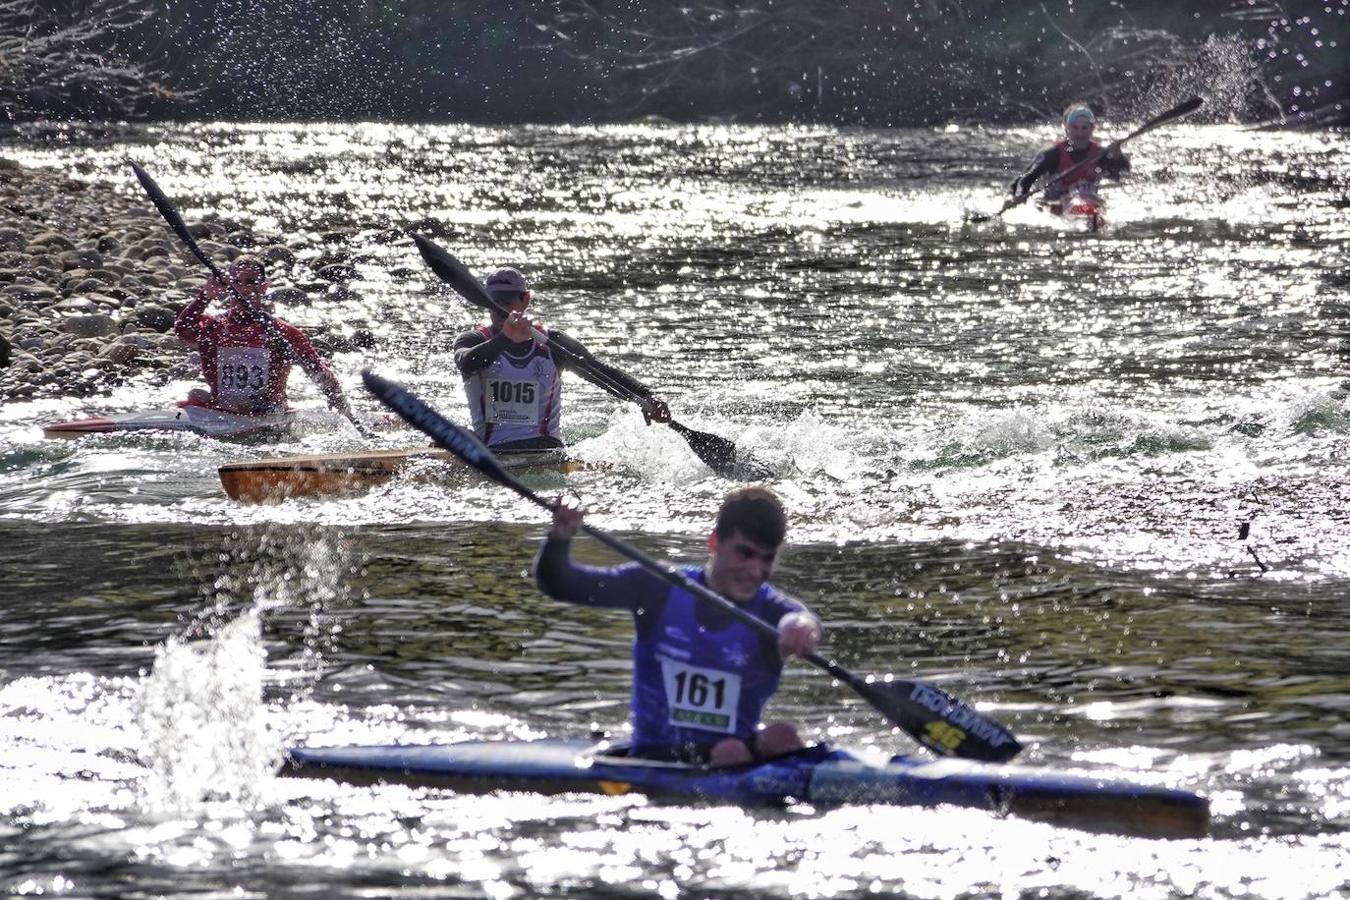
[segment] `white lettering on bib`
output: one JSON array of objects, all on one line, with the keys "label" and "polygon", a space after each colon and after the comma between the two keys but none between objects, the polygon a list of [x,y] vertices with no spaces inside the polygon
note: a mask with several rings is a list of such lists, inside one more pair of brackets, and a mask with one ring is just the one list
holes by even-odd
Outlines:
[{"label": "white lettering on bib", "polygon": [[661,658],[670,723],[678,727],[693,728],[731,734],[736,732],[741,676],[732,673],[692,666],[672,659]]},{"label": "white lettering on bib", "polygon": [[486,421],[495,425],[509,424],[534,426],[539,423],[540,384],[534,381],[520,381],[501,378],[488,378],[486,385]]},{"label": "white lettering on bib", "polygon": [[271,355],[267,349],[255,347],[224,347],[217,351],[217,398],[223,405],[234,405],[251,406],[265,398],[269,379]]}]

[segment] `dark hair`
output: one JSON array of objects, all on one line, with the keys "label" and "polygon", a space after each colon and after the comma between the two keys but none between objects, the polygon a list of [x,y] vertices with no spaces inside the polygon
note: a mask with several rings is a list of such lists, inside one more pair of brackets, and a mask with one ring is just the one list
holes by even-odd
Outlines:
[{"label": "dark hair", "polygon": [[245,265],[251,266],[256,269],[259,274],[260,281],[266,280],[266,268],[263,260],[256,256],[246,254],[242,254],[231,261],[229,267],[231,274],[232,274],[236,266]]},{"label": "dark hair", "polygon": [[787,529],[786,513],[779,498],[769,489],[761,486],[749,486],[732,490],[724,498],[717,515],[715,533],[719,539],[728,539],[738,532],[748,539],[768,547],[777,547],[783,543]]}]

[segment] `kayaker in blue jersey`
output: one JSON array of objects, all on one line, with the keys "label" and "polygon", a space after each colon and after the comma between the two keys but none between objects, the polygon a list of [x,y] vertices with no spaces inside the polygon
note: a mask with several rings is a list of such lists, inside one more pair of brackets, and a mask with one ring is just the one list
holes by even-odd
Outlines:
[{"label": "kayaker in blue jersey", "polygon": [[1039,178],[1048,177],[1057,179],[1046,187],[1044,201],[1054,201],[1072,193],[1095,197],[1099,179],[1103,175],[1114,180],[1130,169],[1129,159],[1117,148],[1111,147],[1104,152],[1100,144],[1092,140],[1096,122],[1095,115],[1087,105],[1078,104],[1069,107],[1064,114],[1065,138],[1037,154],[1028,170],[1009,184],[1012,194],[1019,197],[1027,193]]},{"label": "kayaker in blue jersey", "polygon": [[632,713],[633,755],[733,765],[780,755],[805,746],[793,725],[782,721],[760,727],[763,708],[778,686],[784,657],[812,652],[821,638],[821,622],[804,605],[768,584],[786,534],[786,515],[777,497],[765,487],[742,487],[726,495],[708,540],[709,558],[703,568],[689,567],[687,574],[778,628],[777,645],[727,613],[669,584],[633,563],[605,569],[573,563],[569,548],[584,514],[576,504],[556,503],[552,527],[535,561],[535,579],[543,593],[565,602],[630,611],[634,619]]},{"label": "kayaker in blue jersey", "polygon": [[[670,422],[670,412],[666,403],[654,397],[650,389],[625,373],[595,359],[581,344],[558,330],[548,331],[524,316],[533,296],[523,275],[516,269],[507,267],[492,273],[483,286],[510,314],[508,318],[491,311],[492,324],[460,333],[454,344],[455,363],[463,378],[475,433],[491,450],[508,452],[563,447],[560,431],[561,399],[561,371],[569,369],[623,400],[622,389],[645,399],[642,410],[648,424]],[[574,365],[572,357],[581,357],[600,374],[594,374]],[[532,337],[531,324],[549,337],[548,343],[541,344]],[[568,352],[555,352],[555,344]]]}]

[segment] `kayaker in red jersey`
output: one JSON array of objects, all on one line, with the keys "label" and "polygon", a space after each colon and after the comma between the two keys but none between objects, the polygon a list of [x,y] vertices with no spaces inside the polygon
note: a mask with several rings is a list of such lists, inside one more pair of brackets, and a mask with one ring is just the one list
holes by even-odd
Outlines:
[{"label": "kayaker in red jersey", "polygon": [[[262,261],[252,256],[239,256],[227,270],[228,287],[213,275],[193,300],[175,317],[175,333],[189,347],[199,350],[204,377],[210,390],[193,389],[182,405],[196,405],[244,415],[264,415],[285,411],[287,404],[286,388],[291,364],[297,357],[313,362],[319,385],[336,410],[350,410],[337,378],[303,332],[288,323],[274,318],[276,332],[269,330],[260,312],[268,286]],[[204,312],[212,300],[228,296],[231,305],[224,315],[214,316]]]},{"label": "kayaker in red jersey", "polygon": [[776,644],[724,610],[671,585],[635,563],[605,569],[573,563],[569,547],[584,515],[577,504],[555,503],[552,527],[534,563],[535,578],[541,590],[555,599],[588,606],[629,610],[634,620],[632,710],[632,755],[730,766],[774,757],[805,746],[794,725],[785,721],[760,726],[762,710],[778,686],[785,656],[813,653],[821,638],[822,624],[804,605],[768,584],[786,536],[787,519],[780,501],[768,488],[752,486],[733,490],[723,500],[707,544],[710,554],[705,566],[685,569],[686,574],[778,628]]},{"label": "kayaker in red jersey", "polygon": [[[579,342],[558,330],[547,330],[525,316],[533,296],[522,273],[512,267],[496,270],[483,284],[488,293],[510,314],[507,318],[491,311],[491,324],[460,333],[453,346],[456,365],[463,378],[474,431],[487,447],[497,452],[549,449],[564,447],[560,432],[562,371],[570,369],[620,399],[629,399],[626,393],[643,399],[642,409],[648,424],[670,422],[670,413],[665,402],[653,396],[652,390],[627,374],[594,358]],[[533,336],[532,327],[548,335],[547,343],[538,343]],[[577,360],[585,360],[587,367],[578,367]]]},{"label": "kayaker in red jersey", "polygon": [[1071,193],[1095,197],[1099,180],[1102,175],[1115,180],[1130,169],[1129,159],[1117,148],[1103,149],[1102,145],[1092,140],[1096,122],[1095,115],[1087,105],[1077,104],[1066,109],[1063,120],[1066,137],[1037,154],[1028,170],[1009,184],[1012,194],[1019,197],[1030,191],[1035,182],[1043,176],[1054,180],[1046,186],[1044,201],[1055,201]]}]

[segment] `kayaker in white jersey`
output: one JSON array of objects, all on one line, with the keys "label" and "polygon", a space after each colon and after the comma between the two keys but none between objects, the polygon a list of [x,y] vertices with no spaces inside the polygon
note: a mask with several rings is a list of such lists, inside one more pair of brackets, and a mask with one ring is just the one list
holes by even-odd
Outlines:
[{"label": "kayaker in white jersey", "polygon": [[[623,390],[644,398],[642,409],[648,424],[669,422],[670,412],[665,402],[653,396],[650,389],[622,371],[598,361],[581,344],[558,330],[550,331],[525,316],[533,296],[523,275],[513,267],[499,269],[486,279],[484,287],[509,314],[506,318],[492,311],[490,324],[461,333],[454,342],[455,363],[464,380],[474,431],[492,451],[505,452],[558,448],[564,446],[560,432],[562,371],[570,369],[620,399],[629,399]],[[549,342],[541,344],[532,336],[531,325],[547,335]],[[595,371],[587,371],[573,363],[580,357]]]}]

